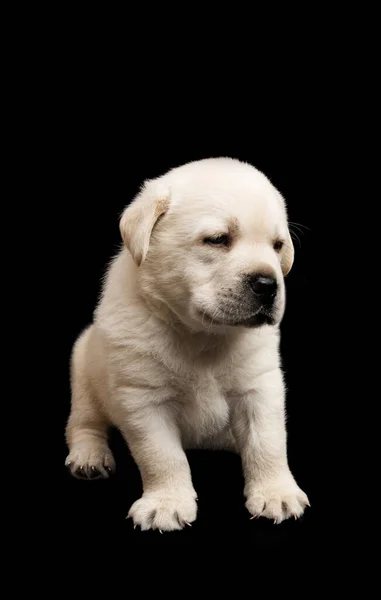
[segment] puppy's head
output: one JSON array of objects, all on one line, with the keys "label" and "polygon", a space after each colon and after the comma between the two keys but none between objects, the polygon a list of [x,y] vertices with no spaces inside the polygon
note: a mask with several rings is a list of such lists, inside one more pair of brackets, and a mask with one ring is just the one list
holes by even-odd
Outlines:
[{"label": "puppy's head", "polygon": [[140,291],[159,306],[164,305],[191,329],[217,332],[228,327],[258,327],[265,324],[278,324],[283,316],[285,305],[284,276],[292,269],[294,250],[288,228],[285,204],[281,195],[263,174],[250,165],[231,159],[206,159],[174,169],[158,179],[146,182],[140,193],[123,213],[120,223],[122,237],[138,268]]}]

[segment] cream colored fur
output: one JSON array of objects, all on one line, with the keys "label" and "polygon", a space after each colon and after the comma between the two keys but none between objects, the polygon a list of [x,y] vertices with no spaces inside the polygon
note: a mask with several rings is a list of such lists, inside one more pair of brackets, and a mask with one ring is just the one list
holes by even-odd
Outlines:
[{"label": "cream colored fur", "polygon": [[[66,434],[69,451],[66,463],[74,475],[106,475],[114,469],[114,460],[107,443],[108,428],[112,423],[123,434],[140,471],[143,484],[143,496],[132,505],[128,514],[141,529],[176,530],[194,521],[197,513],[196,495],[185,450],[192,448],[224,448],[240,452],[245,479],[246,507],[253,517],[261,515],[280,522],[293,515],[299,518],[308,502],[307,496],[298,486],[288,466],[285,418],[285,389],[279,355],[279,326],[285,310],[284,277],[292,267],[294,252],[288,228],[284,199],[265,176],[250,165],[223,157],[190,163],[144,184],[139,194],[123,213],[120,224],[124,246],[110,265],[93,322],[79,337],[73,349],[71,368],[72,404]],[[261,272],[273,275],[279,283],[272,323],[254,327],[238,324],[253,314],[252,294],[245,282],[248,275]],[[208,244],[204,239],[227,233],[232,241],[228,247]],[[273,245],[277,238],[285,243],[278,252]]]}]

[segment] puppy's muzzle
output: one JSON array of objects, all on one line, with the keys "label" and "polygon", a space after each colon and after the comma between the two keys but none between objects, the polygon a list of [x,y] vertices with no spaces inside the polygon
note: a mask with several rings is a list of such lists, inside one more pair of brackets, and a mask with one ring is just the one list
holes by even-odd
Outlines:
[{"label": "puppy's muzzle", "polygon": [[278,286],[277,281],[274,277],[266,275],[260,274],[254,274],[249,277],[249,285],[255,296],[257,303],[265,307],[270,308],[274,302],[277,294]]}]

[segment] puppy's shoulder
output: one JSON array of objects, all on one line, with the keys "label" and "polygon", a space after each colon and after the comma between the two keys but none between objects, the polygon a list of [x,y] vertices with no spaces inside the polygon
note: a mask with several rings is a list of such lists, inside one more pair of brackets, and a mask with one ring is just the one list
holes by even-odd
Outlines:
[{"label": "puppy's shoulder", "polygon": [[138,316],[139,313],[144,312],[144,306],[139,299],[137,292],[137,279],[136,266],[126,248],[121,248],[119,252],[112,258],[107,268],[102,281],[102,286],[100,296],[94,314],[94,320],[98,326],[107,330],[110,323],[116,323],[121,326],[127,317],[133,320],[134,315]]}]

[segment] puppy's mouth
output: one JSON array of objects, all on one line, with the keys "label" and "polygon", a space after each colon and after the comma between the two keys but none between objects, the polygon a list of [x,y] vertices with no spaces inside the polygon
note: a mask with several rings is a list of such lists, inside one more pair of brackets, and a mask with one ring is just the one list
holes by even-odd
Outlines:
[{"label": "puppy's mouth", "polygon": [[216,325],[238,327],[245,327],[252,328],[259,327],[266,324],[271,325],[275,324],[276,319],[272,313],[262,307],[249,317],[239,318],[234,319],[228,318],[213,317],[206,312],[199,310],[198,315],[204,323],[211,325]]}]

